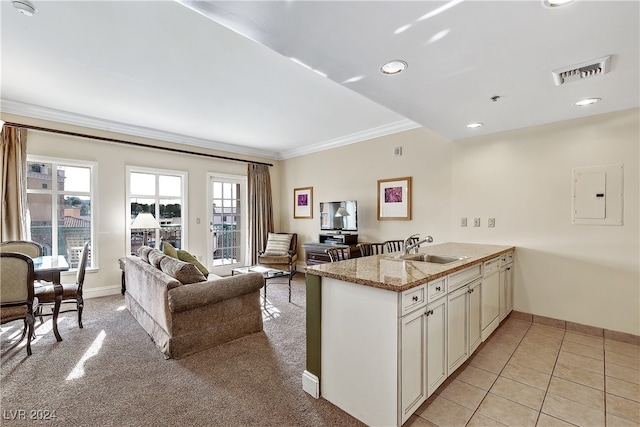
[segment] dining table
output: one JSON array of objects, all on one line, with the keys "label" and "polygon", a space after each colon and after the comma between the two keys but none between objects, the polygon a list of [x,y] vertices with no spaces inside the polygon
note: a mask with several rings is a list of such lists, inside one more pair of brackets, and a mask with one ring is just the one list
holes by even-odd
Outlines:
[{"label": "dining table", "polygon": [[69,270],[69,265],[65,257],[61,255],[43,256],[33,258],[34,272],[34,280],[38,280],[50,282],[54,285],[55,299],[53,317],[53,331],[57,341],[63,341],[58,330],[57,321],[62,301],[63,289],[60,278],[61,272]]}]

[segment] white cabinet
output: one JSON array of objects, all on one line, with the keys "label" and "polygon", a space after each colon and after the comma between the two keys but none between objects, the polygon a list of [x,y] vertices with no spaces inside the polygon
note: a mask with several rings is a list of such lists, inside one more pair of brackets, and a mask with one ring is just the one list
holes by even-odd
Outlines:
[{"label": "white cabinet", "polygon": [[427,329],[427,365],[428,397],[444,382],[448,375],[447,364],[447,338],[448,334],[447,327],[447,298],[443,297],[428,304],[426,317]]},{"label": "white cabinet", "polygon": [[454,372],[458,367],[462,365],[478,346],[481,342],[481,291],[482,281],[478,279],[449,294],[447,298],[448,304],[447,324],[448,330],[448,370],[449,374]]},{"label": "white cabinet", "polygon": [[499,304],[500,308],[500,321],[504,320],[513,309],[513,279],[514,275],[513,260],[513,252],[506,253],[500,257],[500,274],[499,278],[500,286],[500,302]]},{"label": "white cabinet", "polygon": [[448,304],[447,324],[448,332],[448,371],[452,372],[464,362],[468,357],[468,299],[467,288],[463,287],[451,293],[447,296]]},{"label": "white cabinet", "polygon": [[482,342],[481,335],[482,328],[481,327],[481,298],[482,280],[476,280],[468,286],[469,310],[469,355],[473,354],[473,353]]},{"label": "white cabinet", "polygon": [[427,315],[424,309],[420,309],[401,318],[400,322],[401,334],[400,355],[401,405],[402,413],[400,422],[404,423],[411,415],[427,398],[427,378],[426,361],[428,329],[427,322]]},{"label": "white cabinet", "polygon": [[500,320],[500,310],[499,305],[500,295],[499,272],[499,256],[483,263],[483,275],[481,297],[482,337],[482,341],[486,340],[497,327]]}]

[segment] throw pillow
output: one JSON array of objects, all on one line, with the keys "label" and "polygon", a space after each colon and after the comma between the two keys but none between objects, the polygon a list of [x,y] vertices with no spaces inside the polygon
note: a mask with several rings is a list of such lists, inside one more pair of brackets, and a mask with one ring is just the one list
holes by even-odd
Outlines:
[{"label": "throw pillow", "polygon": [[164,254],[171,257],[175,259],[178,259],[178,253],[176,248],[169,243],[167,242],[163,242],[162,245],[162,249]]},{"label": "throw pillow", "polygon": [[283,234],[269,233],[267,243],[264,254],[266,256],[286,256],[290,247],[292,236],[291,234]]},{"label": "throw pillow", "polygon": [[154,248],[149,252],[148,259],[150,264],[157,268],[160,268],[160,263],[163,258],[167,257],[164,253],[159,250]]},{"label": "throw pillow", "polygon": [[184,284],[202,282],[207,280],[205,276],[193,264],[175,259],[165,256],[160,263],[160,268],[164,273],[173,277]]},{"label": "throw pillow", "polygon": [[148,263],[149,263],[149,259],[148,256],[150,252],[154,249],[148,246],[142,246],[138,249],[137,253],[140,258],[144,261]]},{"label": "throw pillow", "polygon": [[182,261],[188,262],[196,266],[204,276],[208,276],[209,272],[206,268],[195,256],[184,250],[178,249],[177,252],[178,259]]}]

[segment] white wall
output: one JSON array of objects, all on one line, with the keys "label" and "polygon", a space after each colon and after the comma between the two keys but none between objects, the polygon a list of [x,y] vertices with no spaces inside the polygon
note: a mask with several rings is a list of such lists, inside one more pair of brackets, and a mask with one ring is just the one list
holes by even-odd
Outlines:
[{"label": "white wall", "polygon": [[[89,297],[119,293],[121,272],[117,260],[126,255],[126,225],[128,220],[126,216],[126,166],[133,166],[184,171],[188,172],[188,232],[186,249],[195,255],[202,256],[206,255],[208,235],[207,212],[207,173],[212,172],[247,176],[247,164],[204,157],[130,146],[36,131],[28,131],[27,154],[34,155],[98,162],[97,204],[98,208],[94,224],[98,243],[99,271],[88,271],[85,280],[85,295]],[[242,157],[230,154],[118,134],[85,129],[10,115],[3,115],[3,120],[107,137],[124,140],[234,157]],[[279,162],[266,159],[250,158],[256,160],[275,164],[270,170],[274,186],[274,217],[278,220],[281,200],[278,192],[279,174]],[[74,283],[76,274],[67,273],[62,276],[62,283]],[[201,218],[200,225],[196,224],[196,218]]]},{"label": "white wall", "polygon": [[[517,246],[515,292],[515,310],[640,335],[639,230],[639,110],[628,111],[596,116],[456,142],[453,151],[453,200],[451,224],[453,239],[457,241],[512,244]],[[571,175],[573,167],[624,164],[624,226],[571,225]],[[461,228],[458,221],[463,217],[481,217],[481,228]],[[487,228],[487,217],[496,217],[496,228]]]},{"label": "white wall", "polygon": [[[359,241],[373,242],[405,238],[412,234],[433,235],[435,244],[450,241],[451,171],[451,142],[424,128],[420,128],[334,149],[285,160],[282,165],[280,190],[283,200],[280,222],[282,226],[280,231],[297,232],[300,245],[306,242],[318,241],[320,230],[319,203],[327,201],[358,200],[358,212]],[[412,221],[377,221],[377,180],[395,178],[412,176]],[[293,190],[299,187],[313,187],[313,219],[293,219]],[[394,147],[402,147],[402,156],[394,157]],[[299,247],[299,263],[304,264],[304,251]]]}]

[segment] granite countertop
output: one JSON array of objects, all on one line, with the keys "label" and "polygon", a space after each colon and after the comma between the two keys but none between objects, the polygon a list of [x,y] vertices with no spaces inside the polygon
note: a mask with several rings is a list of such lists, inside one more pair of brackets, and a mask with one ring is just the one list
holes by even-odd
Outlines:
[{"label": "granite countertop", "polygon": [[414,261],[407,261],[400,259],[393,259],[394,254],[377,255],[351,259],[339,262],[314,265],[306,268],[306,273],[398,292],[404,291],[457,271],[485,261],[513,250],[516,248],[512,246],[458,243],[446,243],[437,245],[423,246],[418,253],[459,256],[465,256],[465,259],[444,265]]}]

